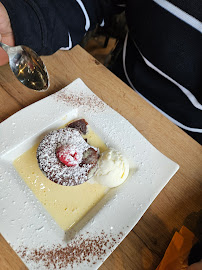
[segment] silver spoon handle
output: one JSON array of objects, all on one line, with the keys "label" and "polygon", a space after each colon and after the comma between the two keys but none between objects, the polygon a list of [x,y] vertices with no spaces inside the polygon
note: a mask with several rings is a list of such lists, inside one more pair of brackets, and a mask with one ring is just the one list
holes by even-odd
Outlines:
[{"label": "silver spoon handle", "polygon": [[8,52],[9,49],[11,47],[1,42],[0,43],[0,47],[7,52]]}]

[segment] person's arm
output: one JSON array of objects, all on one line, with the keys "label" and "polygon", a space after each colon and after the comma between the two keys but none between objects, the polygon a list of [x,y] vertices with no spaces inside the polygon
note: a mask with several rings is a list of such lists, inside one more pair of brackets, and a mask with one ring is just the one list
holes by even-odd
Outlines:
[{"label": "person's arm", "polygon": [[15,41],[15,45],[20,45],[22,44],[30,47],[41,55],[45,55],[53,53],[62,47],[70,48],[79,43],[87,31],[95,28],[97,23],[102,23],[103,19],[109,15],[113,9],[115,0],[33,0],[20,0],[16,1],[10,0],[1,0],[8,13],[10,19]]}]

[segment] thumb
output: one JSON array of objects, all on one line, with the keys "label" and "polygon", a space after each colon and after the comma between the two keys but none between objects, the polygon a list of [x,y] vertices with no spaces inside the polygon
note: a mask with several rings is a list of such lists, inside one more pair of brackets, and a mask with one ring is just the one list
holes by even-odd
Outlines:
[{"label": "thumb", "polygon": [[[1,48],[0,49],[0,66],[7,64],[9,60],[8,57],[7,53]],[[0,33],[0,42],[2,42],[2,36]]]}]

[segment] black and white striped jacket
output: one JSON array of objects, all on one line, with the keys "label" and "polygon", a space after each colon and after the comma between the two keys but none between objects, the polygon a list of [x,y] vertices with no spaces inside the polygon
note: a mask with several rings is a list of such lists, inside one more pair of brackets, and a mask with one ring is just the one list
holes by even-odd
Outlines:
[{"label": "black and white striped jacket", "polygon": [[183,129],[202,144],[202,29],[202,0],[196,0],[93,0],[5,0],[0,1],[5,5],[10,17],[16,44],[24,44],[31,47],[40,54],[51,54],[61,48],[68,49],[79,43],[87,31],[94,29],[97,24],[103,25],[105,20],[121,7],[125,9],[129,32],[126,37],[123,49],[122,66],[128,84],[174,123]]}]

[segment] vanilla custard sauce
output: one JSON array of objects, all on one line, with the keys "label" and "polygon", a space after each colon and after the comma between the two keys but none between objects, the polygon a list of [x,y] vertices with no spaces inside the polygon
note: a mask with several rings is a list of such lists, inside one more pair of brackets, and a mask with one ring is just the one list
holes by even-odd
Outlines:
[{"label": "vanilla custard sauce", "polygon": [[[107,188],[103,186],[96,183],[95,184],[91,184],[87,182],[83,184],[75,186],[63,186],[55,183],[48,179],[39,168],[37,159],[36,154],[37,149],[40,142],[24,153],[20,156],[13,162],[14,166],[21,177],[32,191],[37,198],[43,205],[59,226],[64,230],[68,230],[76,223],[105,195],[108,190]],[[88,133],[82,137],[87,138],[89,144],[100,149],[100,152],[103,152],[107,150],[107,148],[103,141],[88,126]]]}]

